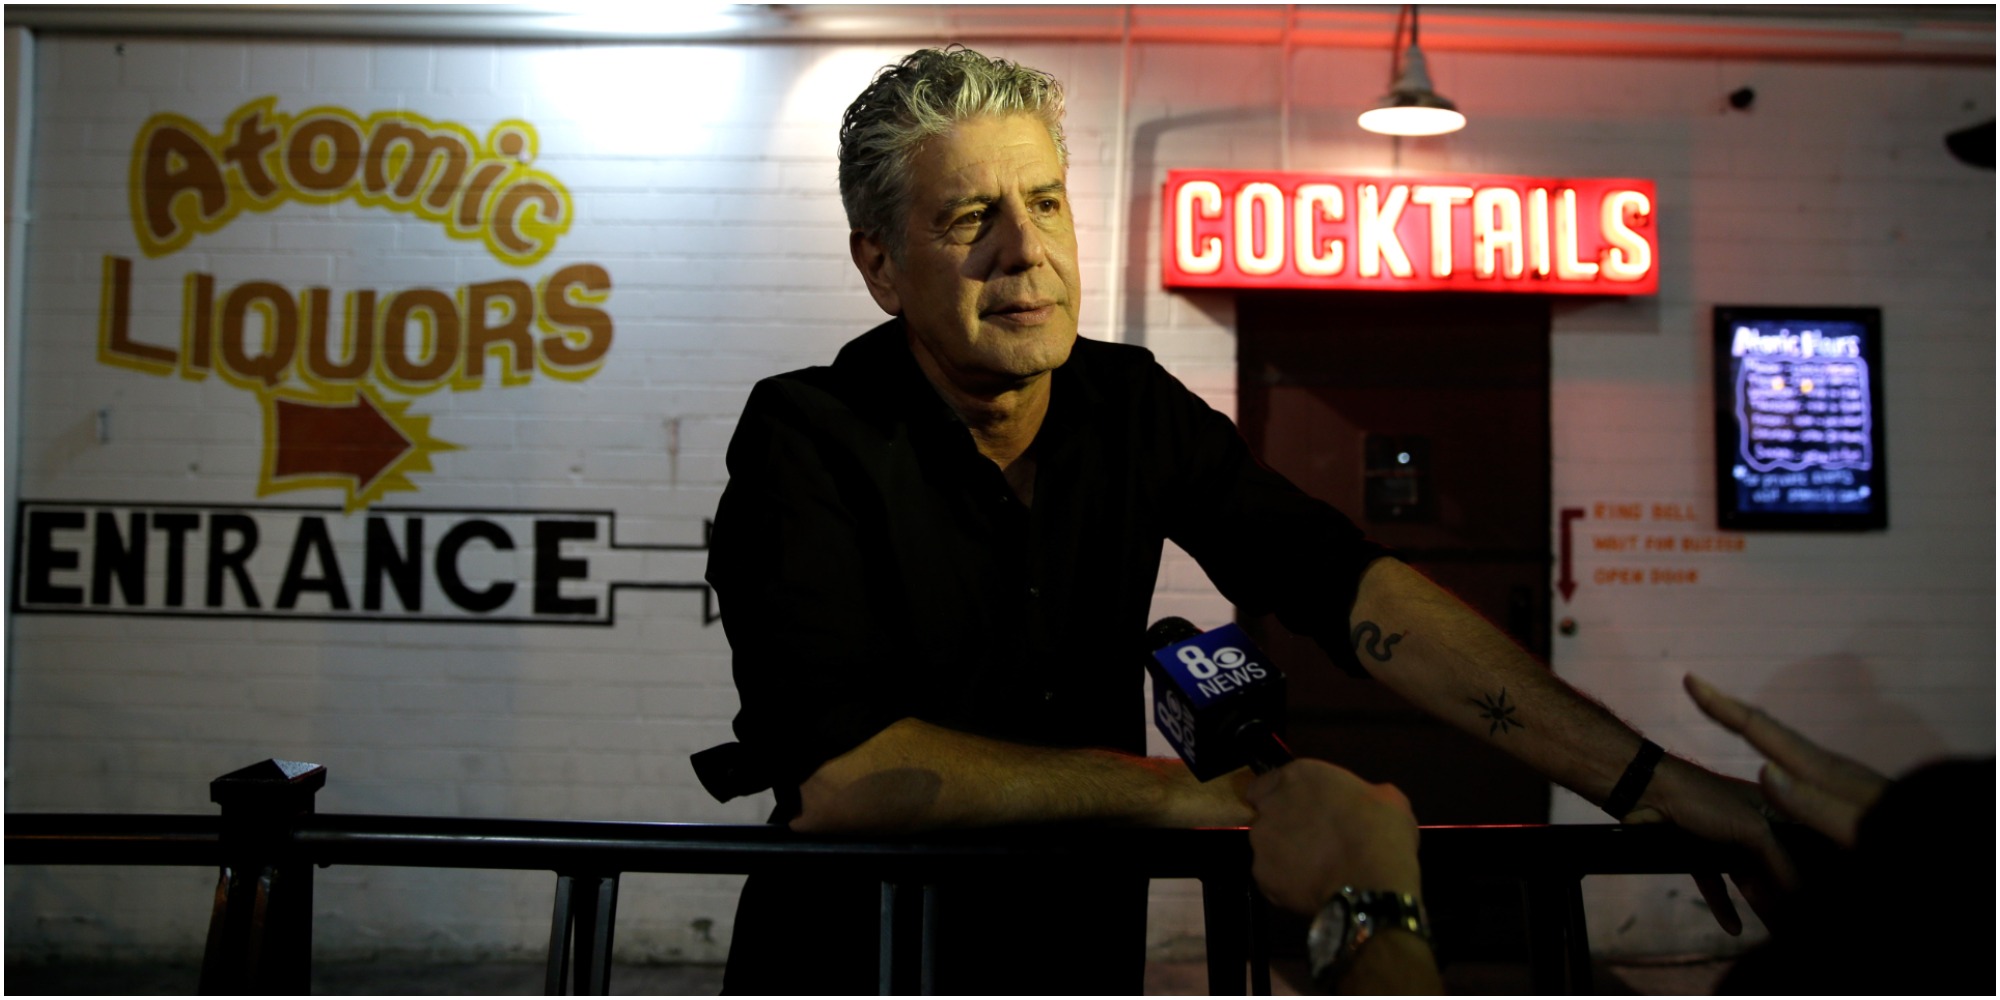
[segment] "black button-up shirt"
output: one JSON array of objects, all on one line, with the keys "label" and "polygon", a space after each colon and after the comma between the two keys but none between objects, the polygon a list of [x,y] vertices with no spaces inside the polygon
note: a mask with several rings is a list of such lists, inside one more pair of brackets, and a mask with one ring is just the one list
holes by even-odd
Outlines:
[{"label": "black button-up shirt", "polygon": [[1381,553],[1343,516],[1254,461],[1232,423],[1171,378],[1144,349],[1079,339],[1068,363],[1054,373],[1049,413],[1034,445],[1037,468],[1032,507],[1023,504],[913,361],[901,320],[892,320],[845,346],[833,364],[766,379],[754,389],[728,451],[730,481],[715,517],[708,576],[720,599],[743,707],[735,726],[745,745],[769,760],[782,796],[822,764],[905,716],[1008,741],[1144,751],[1143,638],[1165,538],[1185,547],[1232,602],[1252,613],[1273,610],[1295,632],[1322,638],[1338,661],[1352,662],[1347,620],[1362,568]]},{"label": "black button-up shirt", "polygon": [[[916,366],[898,318],[845,345],[833,364],[768,378],[754,388],[728,451],[730,480],[715,517],[708,576],[720,599],[742,706],[734,726],[745,747],[764,762],[779,794],[778,822],[797,814],[797,785],[823,764],[905,717],[1017,743],[1144,751],[1143,640],[1165,538],[1186,548],[1228,598],[1249,612],[1275,611],[1291,630],[1320,638],[1336,661],[1358,670],[1346,640],[1348,615],[1366,563],[1382,554],[1345,517],[1256,462],[1231,422],[1188,391],[1140,348],[1079,339],[1067,364],[1054,372],[1049,412],[1035,442],[1033,506],[1025,506]],[[754,927],[755,879],[739,914],[738,951]]]}]

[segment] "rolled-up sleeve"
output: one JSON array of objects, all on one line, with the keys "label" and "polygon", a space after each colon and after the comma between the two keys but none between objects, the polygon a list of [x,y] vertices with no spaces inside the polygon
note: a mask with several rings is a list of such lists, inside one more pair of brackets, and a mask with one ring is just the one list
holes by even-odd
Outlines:
[{"label": "rolled-up sleeve", "polygon": [[1394,553],[1369,539],[1348,517],[1257,461],[1234,424],[1161,370],[1158,409],[1175,485],[1165,492],[1170,499],[1167,535],[1194,557],[1224,596],[1250,614],[1271,612],[1291,631],[1314,638],[1338,666],[1355,676],[1368,676],[1348,640],[1350,615],[1363,573],[1371,562]]},{"label": "rolled-up sleeve", "polygon": [[863,548],[855,491],[842,486],[857,471],[842,465],[847,451],[826,437],[827,422],[814,417],[827,398],[809,385],[775,379],[759,383],[748,401],[727,453],[730,479],[715,516],[707,575],[720,600],[741,706],[734,728],[744,746],[766,764],[779,792],[781,814],[795,799],[796,786],[827,760],[846,752],[897,720],[914,714],[911,691],[889,657],[888,610],[877,605],[887,588],[873,585],[880,559]]}]

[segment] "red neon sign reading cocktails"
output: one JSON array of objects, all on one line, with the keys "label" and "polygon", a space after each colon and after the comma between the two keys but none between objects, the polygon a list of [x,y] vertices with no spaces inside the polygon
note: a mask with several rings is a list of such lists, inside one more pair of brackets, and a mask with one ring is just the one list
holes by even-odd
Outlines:
[{"label": "red neon sign reading cocktails", "polygon": [[1166,287],[1341,289],[1639,295],[1657,292],[1655,197],[1653,182],[1633,179],[1557,179],[1490,176],[1378,177],[1220,170],[1169,172],[1164,191],[1163,272]]}]

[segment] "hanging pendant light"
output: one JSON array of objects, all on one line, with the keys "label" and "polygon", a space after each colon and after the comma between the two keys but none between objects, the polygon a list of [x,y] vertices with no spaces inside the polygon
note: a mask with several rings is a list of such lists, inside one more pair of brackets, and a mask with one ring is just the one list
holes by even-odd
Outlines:
[{"label": "hanging pendant light", "polygon": [[[1363,129],[1380,134],[1399,136],[1434,136],[1456,131],[1465,127],[1466,119],[1451,101],[1436,93],[1429,78],[1425,58],[1418,45],[1418,17],[1415,4],[1404,7],[1409,16],[1409,44],[1398,61],[1392,54],[1392,78],[1390,92],[1378,101],[1374,108],[1360,115],[1358,122]],[[1401,39],[1402,20],[1399,16],[1396,34],[1392,41],[1392,53]]]}]

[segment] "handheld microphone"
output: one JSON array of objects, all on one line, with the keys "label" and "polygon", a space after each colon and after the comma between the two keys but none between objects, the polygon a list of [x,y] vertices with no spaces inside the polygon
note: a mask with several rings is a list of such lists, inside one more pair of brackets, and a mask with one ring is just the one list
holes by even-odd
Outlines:
[{"label": "handheld microphone", "polygon": [[1233,623],[1205,633],[1184,619],[1170,616],[1155,623],[1147,632],[1147,644],[1153,651],[1146,665],[1153,676],[1155,723],[1198,779],[1207,781],[1247,765],[1261,774],[1290,762],[1295,758],[1278,733],[1284,713],[1284,677],[1241,628]]}]

